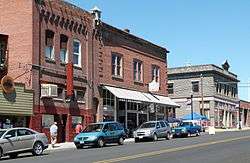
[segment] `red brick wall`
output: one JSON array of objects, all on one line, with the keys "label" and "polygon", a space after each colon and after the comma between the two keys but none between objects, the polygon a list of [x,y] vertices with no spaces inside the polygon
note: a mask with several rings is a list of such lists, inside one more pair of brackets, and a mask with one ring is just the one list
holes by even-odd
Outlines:
[{"label": "red brick wall", "polygon": [[[15,78],[22,74],[27,70],[30,70],[30,66],[26,65],[32,63],[33,46],[32,37],[32,18],[33,14],[32,6],[34,2],[33,0],[0,0],[0,12],[1,10],[0,17],[0,33],[4,34],[9,36],[8,43],[8,50],[9,54],[8,65],[8,75]],[[32,88],[32,84],[31,73],[29,72],[15,80],[15,82],[21,83],[25,83],[26,88]]]},{"label": "red brick wall", "polygon": [[[160,67],[160,90],[157,94],[167,95],[166,88],[166,61],[160,57],[156,57],[158,52],[151,49],[154,49],[150,46],[137,44],[139,43],[135,41],[134,42],[133,38],[129,39],[125,37],[125,36],[111,30],[107,30],[108,36],[104,37],[104,47],[101,66],[103,70],[101,75],[100,82],[103,84],[115,85],[116,86],[147,92],[148,90],[148,85],[152,80],[152,65],[156,65]],[[112,78],[112,64],[111,66],[112,58],[112,52],[117,53],[122,55],[123,63],[123,79],[118,79]],[[137,59],[143,62],[143,83],[137,84],[139,83],[134,82],[133,77],[133,59]]]},{"label": "red brick wall", "polygon": [[249,109],[250,111],[250,102],[244,101],[240,101],[240,108],[243,109]]}]

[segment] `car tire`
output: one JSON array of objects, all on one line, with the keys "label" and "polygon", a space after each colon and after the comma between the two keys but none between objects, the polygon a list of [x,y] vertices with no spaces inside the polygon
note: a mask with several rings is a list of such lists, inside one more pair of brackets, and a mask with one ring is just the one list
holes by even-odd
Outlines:
[{"label": "car tire", "polygon": [[118,141],[119,146],[120,145],[123,145],[124,143],[124,138],[122,137],[120,137]]},{"label": "car tire", "polygon": [[37,156],[42,155],[44,148],[42,143],[40,142],[36,142],[33,146],[32,154],[35,156]]},{"label": "car tire", "polygon": [[153,137],[153,141],[157,141],[158,139],[156,132],[155,134],[154,132]]},{"label": "car tire", "polygon": [[168,132],[167,135],[166,139],[169,140],[170,140],[174,137],[173,136],[172,134]]},{"label": "car tire", "polygon": [[9,156],[12,160],[13,159],[17,158],[18,154],[16,153],[13,153],[9,154]]},{"label": "car tire", "polygon": [[135,138],[135,143],[141,142],[140,141],[140,139],[139,138]]},{"label": "car tire", "polygon": [[79,149],[83,149],[84,146],[82,145],[76,145],[76,148]]},{"label": "car tire", "polygon": [[105,145],[103,138],[99,138],[97,142],[97,145],[100,149],[101,148]]},{"label": "car tire", "polygon": [[200,131],[198,129],[196,132],[196,136],[200,136]]},{"label": "car tire", "polygon": [[3,151],[1,147],[0,150],[0,160],[2,156],[3,155]]}]

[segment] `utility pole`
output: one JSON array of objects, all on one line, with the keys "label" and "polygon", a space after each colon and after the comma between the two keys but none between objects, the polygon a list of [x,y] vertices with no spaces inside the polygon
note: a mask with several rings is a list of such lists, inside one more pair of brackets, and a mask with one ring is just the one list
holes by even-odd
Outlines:
[{"label": "utility pole", "polygon": [[191,120],[193,120],[193,94],[191,94]]},{"label": "utility pole", "polygon": [[200,77],[201,83],[201,100],[202,104],[201,115],[205,116],[204,115],[204,100],[203,87],[203,76],[201,73]]}]

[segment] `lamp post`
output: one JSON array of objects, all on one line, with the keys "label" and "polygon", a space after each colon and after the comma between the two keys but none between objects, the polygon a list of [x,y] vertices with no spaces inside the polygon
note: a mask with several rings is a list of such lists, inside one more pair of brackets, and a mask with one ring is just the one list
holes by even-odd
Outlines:
[{"label": "lamp post", "polygon": [[193,94],[191,94],[191,120],[193,120]]}]

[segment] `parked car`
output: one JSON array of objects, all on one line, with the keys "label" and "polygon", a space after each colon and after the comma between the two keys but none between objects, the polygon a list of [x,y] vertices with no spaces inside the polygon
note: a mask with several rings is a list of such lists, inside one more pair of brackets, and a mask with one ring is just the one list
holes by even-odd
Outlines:
[{"label": "parked car", "polygon": [[137,129],[134,133],[135,142],[139,142],[142,139],[150,139],[154,141],[158,140],[158,138],[163,138],[170,139],[172,138],[172,134],[171,129],[168,123],[164,121],[148,121],[150,122],[145,122],[138,128]]},{"label": "parked car", "polygon": [[11,128],[9,129],[0,129],[0,158],[5,155],[9,155],[11,158],[15,158],[21,153],[31,152],[34,155],[41,155],[46,148],[48,148],[48,139],[44,133],[40,133],[28,128]]},{"label": "parked car", "polygon": [[102,147],[107,143],[118,143],[119,145],[123,145],[125,140],[126,134],[123,127],[120,123],[114,122],[104,122],[100,123],[93,123],[88,125],[85,130],[77,135],[76,136],[74,139],[74,143],[77,149],[83,148],[85,146],[95,146]]},{"label": "parked car", "polygon": [[198,136],[200,135],[201,127],[201,126],[193,124],[192,122],[183,122],[181,123],[180,123],[179,127],[173,128],[172,131],[174,137],[181,136],[187,137],[193,135],[191,134],[196,134]]}]

